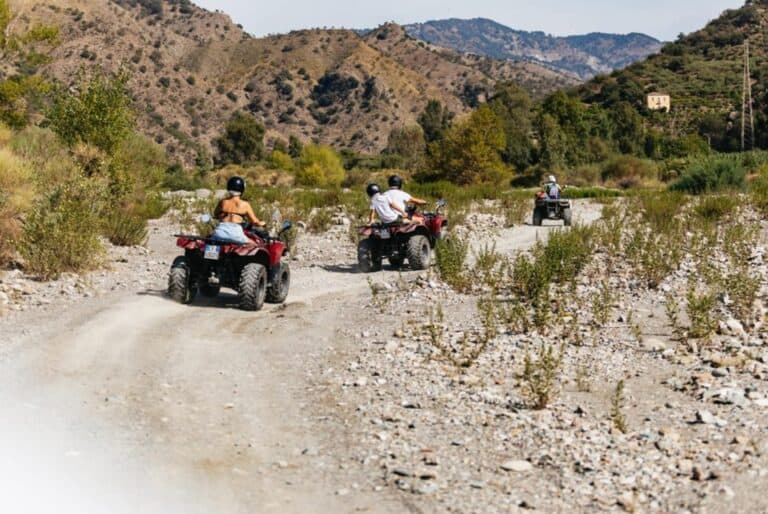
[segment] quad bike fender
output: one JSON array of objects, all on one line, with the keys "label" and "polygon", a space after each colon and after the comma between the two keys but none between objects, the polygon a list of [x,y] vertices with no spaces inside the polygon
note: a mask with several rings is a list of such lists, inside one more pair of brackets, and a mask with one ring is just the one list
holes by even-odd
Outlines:
[{"label": "quad bike fender", "polygon": [[273,241],[268,246],[269,262],[270,268],[275,267],[279,265],[281,260],[287,253],[287,248],[285,244],[281,241]]},{"label": "quad bike fender", "polygon": [[358,233],[362,238],[366,238],[370,237],[373,233],[373,228],[370,226],[363,226],[359,228]]},{"label": "quad bike fender", "polygon": [[186,250],[201,250],[204,246],[204,242],[199,240],[186,237],[177,237],[177,246],[185,249]]}]

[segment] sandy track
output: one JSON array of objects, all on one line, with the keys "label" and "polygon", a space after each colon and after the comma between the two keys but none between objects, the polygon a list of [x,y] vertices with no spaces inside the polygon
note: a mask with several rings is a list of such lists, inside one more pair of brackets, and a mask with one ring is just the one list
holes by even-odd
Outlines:
[{"label": "sandy track", "polygon": [[[368,276],[353,272],[352,254],[347,262],[295,270],[288,304],[253,314],[232,308],[233,294],[183,307],[164,297],[162,282],[151,289],[118,293],[45,312],[30,312],[0,325],[5,340],[0,345],[0,417],[6,421],[0,428],[0,511],[11,513],[170,512],[265,513],[334,512],[396,512],[419,511],[365,485],[363,476],[356,482],[335,458],[335,448],[350,444],[344,427],[328,421],[337,405],[323,393],[322,370],[343,364],[343,354],[354,350],[354,342],[338,335],[361,327],[356,306],[366,300]],[[523,226],[501,231],[496,248],[504,253],[533,244],[552,228]],[[151,242],[153,252],[168,257],[176,253],[171,240]],[[581,221],[595,220],[597,209],[589,207]]]}]

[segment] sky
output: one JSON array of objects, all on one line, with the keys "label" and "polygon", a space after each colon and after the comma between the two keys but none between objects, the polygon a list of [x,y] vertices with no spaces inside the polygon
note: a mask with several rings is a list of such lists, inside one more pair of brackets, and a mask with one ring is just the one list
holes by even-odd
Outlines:
[{"label": "sky", "polygon": [[402,24],[449,18],[489,18],[515,29],[532,31],[539,30],[555,35],[570,35],[598,32],[620,33],[641,32],[665,41],[674,40],[679,33],[688,33],[699,29],[726,9],[742,7],[744,0],[566,0],[332,0],[193,0],[199,5],[210,10],[220,10],[228,14],[247,31],[256,36],[288,32],[296,29],[323,27],[352,28],[372,28],[390,20]]}]

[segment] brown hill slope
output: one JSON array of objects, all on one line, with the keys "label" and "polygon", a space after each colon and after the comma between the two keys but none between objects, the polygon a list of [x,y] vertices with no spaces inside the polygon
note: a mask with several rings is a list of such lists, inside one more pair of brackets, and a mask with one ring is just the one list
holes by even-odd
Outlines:
[{"label": "brown hill slope", "polygon": [[[490,90],[497,80],[515,80],[537,96],[574,82],[568,77],[535,65],[462,57],[450,51],[429,47],[406,36],[399,26],[386,26],[363,39],[351,30],[308,30],[258,39],[252,38],[224,14],[205,11],[184,0],[51,0],[43,4],[29,0],[11,0],[13,19],[8,32],[19,34],[39,24],[56,26],[60,30],[57,46],[45,49],[51,61],[38,64],[37,72],[69,84],[83,66],[99,65],[112,70],[125,66],[132,74],[130,85],[140,114],[139,128],[166,146],[170,152],[191,163],[197,155],[210,154],[212,142],[235,110],[248,110],[267,127],[269,140],[286,139],[290,136],[368,152],[382,149],[392,127],[413,123],[430,98],[437,98],[456,112],[463,112]],[[5,75],[20,71],[18,63],[6,58]]]}]

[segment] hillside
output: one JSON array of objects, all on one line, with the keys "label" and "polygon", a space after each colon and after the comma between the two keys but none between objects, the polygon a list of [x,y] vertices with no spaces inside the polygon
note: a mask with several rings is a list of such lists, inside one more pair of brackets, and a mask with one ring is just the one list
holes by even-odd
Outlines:
[{"label": "hillside", "polygon": [[576,81],[535,64],[498,62],[477,58],[464,58],[451,51],[418,44],[397,26],[386,26],[364,39],[349,30],[307,30],[258,39],[252,38],[224,14],[205,11],[185,0],[53,0],[44,4],[21,0],[10,0],[13,17],[7,33],[20,34],[42,25],[59,28],[56,43],[5,58],[3,75],[38,74],[70,84],[80,68],[97,64],[113,71],[125,66],[131,75],[130,87],[140,114],[139,128],[188,163],[209,157],[212,142],[234,111],[247,110],[266,126],[268,143],[292,136],[365,152],[382,150],[392,127],[413,123],[430,98],[438,99],[456,113],[465,112],[491,90],[498,80],[515,80],[538,97]]},{"label": "hillside", "polygon": [[530,32],[515,30],[488,19],[477,18],[469,20],[451,19],[406,25],[405,29],[412,37],[464,53],[471,53],[498,59],[530,60],[587,80],[597,74],[610,72],[628,65],[658,51],[662,45],[657,39],[641,34],[622,35],[598,33],[577,36],[557,37],[540,32]]},{"label": "hillside", "polygon": [[[756,122],[756,145],[764,149],[768,144],[765,122],[768,111],[766,104],[768,92],[764,79],[768,74],[768,41],[765,34],[768,29],[768,1],[750,1],[742,8],[727,11],[702,29],[665,46],[660,53],[609,76],[600,76],[580,87],[577,92],[583,100],[609,107],[623,100],[629,101],[648,119],[648,123],[673,135],[696,133],[709,140],[713,147],[725,151],[738,150],[740,146],[744,53],[744,43],[748,41],[751,53],[752,84]],[[649,113],[644,106],[645,95],[653,90],[671,95],[672,109],[671,114]]]}]

